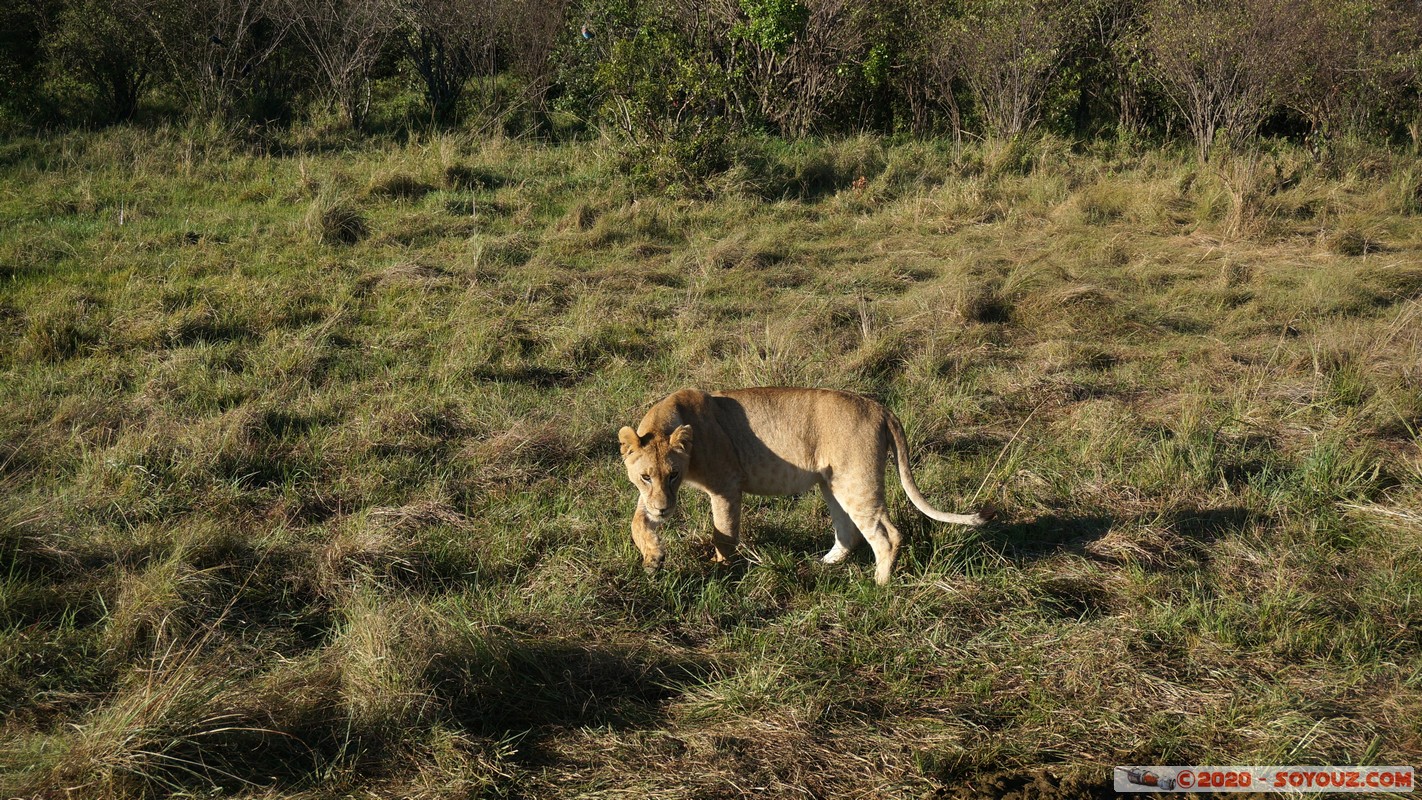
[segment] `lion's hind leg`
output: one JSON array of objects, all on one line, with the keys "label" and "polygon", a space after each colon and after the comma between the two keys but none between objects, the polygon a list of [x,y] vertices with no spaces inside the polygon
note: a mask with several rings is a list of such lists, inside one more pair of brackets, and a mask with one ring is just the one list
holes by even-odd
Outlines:
[{"label": "lion's hind leg", "polygon": [[827,483],[822,483],[820,487],[833,522],[835,543],[829,552],[823,556],[822,561],[827,564],[838,564],[845,560],[848,556],[864,539],[858,527],[834,496]]},{"label": "lion's hind leg", "polygon": [[864,536],[869,542],[874,552],[876,561],[875,582],[883,586],[889,582],[901,540],[901,534],[890,520],[886,507],[881,505],[876,511],[854,518]]},{"label": "lion's hind leg", "polygon": [[[889,519],[889,510],[884,504],[883,486],[876,487],[872,482],[856,482],[847,476],[834,482],[830,489],[836,500],[875,552],[875,584],[889,584],[889,575],[893,570],[894,559],[899,555],[899,542],[902,537]],[[836,540],[840,530],[836,526]]]}]

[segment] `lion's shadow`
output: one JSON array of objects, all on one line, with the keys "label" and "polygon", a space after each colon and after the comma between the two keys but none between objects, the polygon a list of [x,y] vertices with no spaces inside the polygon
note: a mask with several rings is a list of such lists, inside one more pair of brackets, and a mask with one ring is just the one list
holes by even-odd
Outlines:
[{"label": "lion's shadow", "polygon": [[[1091,546],[1116,530],[1157,529],[1169,530],[1176,544],[1203,558],[1208,558],[1208,545],[1228,533],[1250,525],[1256,513],[1240,505],[1205,508],[1190,505],[1157,512],[1129,515],[1059,511],[1024,517],[1001,516],[979,529],[936,523],[911,509],[893,512],[903,538],[897,572],[910,564],[981,562],[984,555],[1018,568],[1060,554],[1075,554],[1098,560],[1112,560],[1102,549]],[[833,532],[827,520],[820,526],[786,525],[748,519],[749,541],[756,545],[783,549],[815,560],[834,544]],[[874,556],[867,544],[861,543],[846,563],[872,565]]]},{"label": "lion's shadow", "polygon": [[1181,506],[1166,511],[1132,515],[1054,512],[1023,518],[999,518],[981,528],[965,529],[939,525],[927,520],[917,520],[905,534],[904,547],[911,558],[922,563],[932,560],[939,549],[953,547],[958,558],[968,561],[989,553],[1018,568],[1061,554],[1085,556],[1094,560],[1115,561],[1107,548],[1095,547],[1113,532],[1149,529],[1169,530],[1176,545],[1204,558],[1208,558],[1208,545],[1230,532],[1247,526],[1254,520],[1254,512],[1241,506],[1208,508]]}]

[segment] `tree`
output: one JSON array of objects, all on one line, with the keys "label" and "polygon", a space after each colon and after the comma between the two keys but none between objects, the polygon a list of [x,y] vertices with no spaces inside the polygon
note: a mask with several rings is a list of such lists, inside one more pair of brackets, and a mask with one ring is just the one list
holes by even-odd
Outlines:
[{"label": "tree", "polygon": [[1400,118],[1411,139],[1414,152],[1422,153],[1422,8],[1409,0],[1394,0],[1384,15],[1383,34],[1388,44],[1381,52],[1378,67],[1383,92],[1380,97],[1391,101],[1391,113]]},{"label": "tree", "polygon": [[54,29],[45,39],[45,48],[55,69],[73,74],[92,88],[97,97],[105,119],[115,122],[130,119],[136,111],[143,92],[153,74],[158,54],[158,44],[151,31],[132,16],[118,13],[113,3],[102,0],[70,0],[59,14]]},{"label": "tree", "polygon": [[713,44],[706,15],[700,10],[681,7],[674,3],[648,4],[620,18],[618,27],[599,31],[607,40],[595,72],[596,88],[602,99],[601,116],[632,141],[663,141],[699,136],[710,122],[724,120],[728,78],[723,67],[709,56]]},{"label": "tree", "polygon": [[1031,129],[1039,121],[1042,102],[1062,63],[1066,29],[1061,8],[1045,0],[970,0],[959,21],[956,39],[962,77],[969,88],[988,132],[999,137],[1014,137]]},{"label": "tree", "polygon": [[554,60],[560,38],[564,33],[567,17],[567,0],[502,0],[497,25],[499,47],[496,58],[521,79],[522,99],[540,115],[545,113],[557,70]]},{"label": "tree", "polygon": [[787,136],[803,136],[810,132],[854,85],[854,74],[867,50],[865,32],[855,4],[845,0],[739,0],[734,23],[730,27],[730,71],[739,77],[736,104],[744,119],[761,118]]},{"label": "tree", "polygon": [[875,126],[887,131],[906,129],[917,135],[926,135],[945,128],[959,138],[961,131],[961,117],[956,90],[960,63],[953,31],[952,5],[932,0],[886,0],[868,6],[863,37],[867,46],[860,70],[863,77],[861,124]]},{"label": "tree", "polygon": [[36,115],[44,101],[40,89],[46,58],[45,49],[42,45],[44,34],[57,13],[57,4],[51,0],[20,0],[16,2],[0,2],[0,109],[22,118]]},{"label": "tree", "polygon": [[389,0],[287,0],[286,19],[294,36],[303,46],[316,66],[323,86],[321,92],[329,103],[336,107],[351,126],[358,128],[363,125],[369,112],[369,86],[371,74],[396,27],[398,16]]},{"label": "tree", "polygon": [[277,0],[130,0],[113,6],[134,18],[151,36],[159,55],[179,90],[187,97],[190,108],[204,115],[229,118],[235,115],[263,68],[284,42],[288,26],[278,11]]},{"label": "tree", "polygon": [[403,25],[401,33],[403,51],[423,82],[426,100],[433,119],[440,122],[451,121],[469,78],[477,73],[490,74],[494,73],[496,6],[487,0],[402,0],[397,8]]},{"label": "tree", "polygon": [[1379,4],[1368,0],[1276,0],[1280,7],[1279,57],[1286,60],[1280,90],[1280,101],[1308,121],[1312,133],[1319,141],[1327,141],[1340,129],[1360,125],[1377,95],[1381,51],[1387,48]]},{"label": "tree", "polygon": [[1244,0],[1240,2],[1215,2],[1211,0],[1153,0],[1146,13],[1142,41],[1150,73],[1185,120],[1195,140],[1200,161],[1208,161],[1210,148],[1219,137],[1226,146],[1236,147],[1253,134],[1277,101],[1289,60],[1281,56],[1285,15],[1274,0]]},{"label": "tree", "polygon": [[1148,82],[1143,72],[1144,57],[1142,36],[1144,0],[1096,0],[1089,10],[1083,38],[1089,38],[1088,50],[1098,81],[1089,83],[1082,89],[1093,95],[1101,105],[1114,110],[1117,137],[1134,138],[1145,133],[1152,99],[1147,89]]},{"label": "tree", "polygon": [[1412,0],[1375,0],[1366,4],[1368,25],[1361,32],[1357,69],[1341,76],[1348,85],[1347,96],[1334,106],[1335,123],[1361,127],[1369,121],[1390,135],[1406,131],[1416,149],[1422,149],[1422,6]]},{"label": "tree", "polygon": [[891,83],[905,99],[909,107],[914,133],[927,133],[939,111],[946,112],[956,147],[961,147],[963,128],[962,113],[956,88],[962,76],[961,59],[952,36],[948,35],[948,21],[928,10],[925,15],[912,21],[916,46],[909,50],[904,62],[908,67],[894,71]]}]

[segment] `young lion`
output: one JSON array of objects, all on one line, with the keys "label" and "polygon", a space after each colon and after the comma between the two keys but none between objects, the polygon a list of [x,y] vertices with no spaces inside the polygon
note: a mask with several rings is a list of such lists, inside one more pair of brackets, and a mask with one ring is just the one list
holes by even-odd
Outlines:
[{"label": "young lion", "polygon": [[835,543],[822,561],[839,564],[864,539],[868,539],[876,559],[875,582],[887,584],[902,537],[890,521],[885,504],[884,477],[888,448],[896,452],[898,473],[907,496],[921,512],[938,521],[977,526],[987,521],[983,514],[950,514],[933,509],[921,494],[910,473],[906,442],[900,423],[885,407],[867,398],[841,391],[801,388],[756,388],[713,394],[686,388],[653,405],[634,431],[630,426],[619,429],[621,451],[629,479],[641,492],[632,522],[632,536],[648,572],[660,568],[664,555],[658,532],[675,507],[678,490],[683,482],[703,490],[710,498],[714,523],[713,541],[718,562],[731,558],[739,537],[742,494],[791,495],[819,486],[834,521]]}]

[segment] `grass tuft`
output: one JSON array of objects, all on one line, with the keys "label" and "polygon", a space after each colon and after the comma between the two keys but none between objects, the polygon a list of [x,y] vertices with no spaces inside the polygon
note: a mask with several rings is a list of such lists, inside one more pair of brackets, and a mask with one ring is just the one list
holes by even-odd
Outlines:
[{"label": "grass tuft", "polygon": [[367,187],[366,194],[371,196],[396,199],[417,200],[435,189],[435,187],[410,175],[397,172],[375,180]]},{"label": "grass tuft", "polygon": [[966,322],[986,324],[1002,324],[1010,322],[1013,316],[1014,306],[1011,300],[998,291],[984,288],[965,290],[956,300],[954,310],[959,317]]},{"label": "grass tuft", "polygon": [[1380,243],[1368,237],[1361,231],[1349,228],[1337,232],[1329,237],[1328,244],[1330,251],[1340,255],[1351,257],[1361,257],[1383,249]]},{"label": "grass tuft", "polygon": [[330,245],[353,245],[365,238],[369,232],[366,219],[357,207],[346,201],[319,199],[312,203],[307,216],[307,227],[319,242]]},{"label": "grass tuft", "polygon": [[446,168],[444,174],[444,184],[447,189],[462,191],[494,189],[503,185],[504,181],[498,174],[488,170],[462,164],[453,164]]},{"label": "grass tuft", "polygon": [[1403,173],[1399,181],[1400,193],[1399,211],[1405,215],[1417,215],[1422,214],[1422,170],[1413,169]]}]

